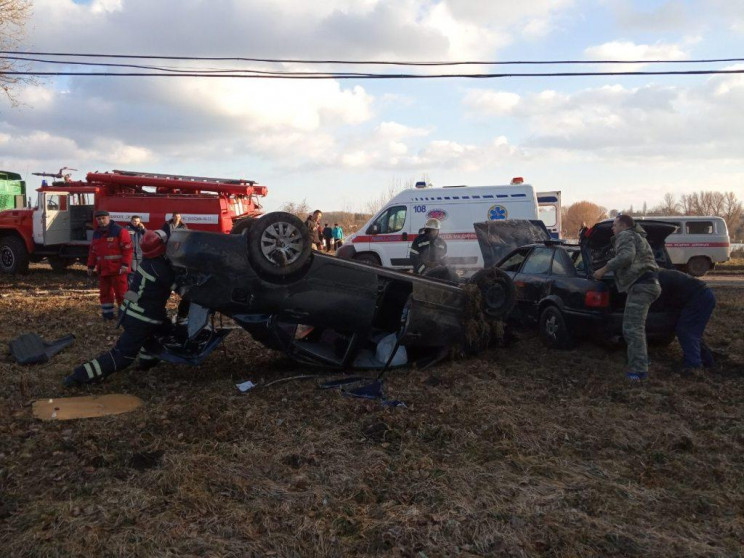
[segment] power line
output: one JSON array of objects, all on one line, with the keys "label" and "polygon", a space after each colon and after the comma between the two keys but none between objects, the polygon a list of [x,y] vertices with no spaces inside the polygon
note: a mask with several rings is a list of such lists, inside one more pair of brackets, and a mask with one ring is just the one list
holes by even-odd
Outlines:
[{"label": "power line", "polygon": [[177,56],[159,55],[140,55],[118,54],[88,53],[33,52],[11,51],[0,51],[4,55],[31,56],[82,57],[92,58],[147,59],[177,60],[186,61],[233,61],[275,63],[315,64],[382,65],[413,66],[448,66],[471,65],[539,65],[584,64],[683,64],[744,62],[744,58],[722,58],[679,60],[525,60],[503,61],[402,61],[311,59],[232,57]]},{"label": "power line", "polygon": [[565,72],[523,73],[417,74],[334,73],[292,72],[262,72],[255,70],[243,70],[251,74],[237,73],[219,74],[200,72],[170,73],[145,72],[52,72],[30,71],[0,71],[0,75],[31,76],[71,76],[104,77],[187,77],[220,78],[273,79],[425,79],[460,78],[485,79],[523,77],[575,77],[598,76],[641,76],[664,75],[697,75],[744,74],[744,69],[739,70],[697,70],[675,71],[635,71],[613,72]]}]

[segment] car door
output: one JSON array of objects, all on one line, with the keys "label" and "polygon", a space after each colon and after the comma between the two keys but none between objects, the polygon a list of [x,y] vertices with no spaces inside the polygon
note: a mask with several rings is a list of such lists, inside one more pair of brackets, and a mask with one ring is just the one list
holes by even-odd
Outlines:
[{"label": "car door", "polygon": [[535,246],[529,254],[514,278],[514,283],[516,288],[517,300],[523,318],[529,321],[537,321],[539,304],[550,292],[550,282],[549,278],[553,256],[554,248],[550,246]]},{"label": "car door", "polygon": [[380,255],[383,266],[389,265],[393,267],[410,267],[409,247],[415,235],[409,235],[410,227],[407,206],[402,204],[389,207],[379,215],[366,231],[370,238],[370,249]]}]

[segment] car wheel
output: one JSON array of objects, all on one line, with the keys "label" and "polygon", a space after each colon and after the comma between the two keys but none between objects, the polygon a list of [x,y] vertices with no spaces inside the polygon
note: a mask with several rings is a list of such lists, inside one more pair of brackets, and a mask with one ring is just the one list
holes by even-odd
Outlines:
[{"label": "car wheel", "polygon": [[705,257],[701,256],[697,256],[690,259],[687,264],[687,270],[690,275],[697,277],[704,276],[711,267],[710,261]]},{"label": "car wheel", "polygon": [[251,233],[248,239],[248,253],[250,261],[256,271],[269,277],[283,278],[298,271],[307,263],[311,253],[311,246],[308,230],[299,218],[289,213],[283,212],[273,212],[265,215],[256,221],[251,227]]},{"label": "car wheel", "polygon": [[505,318],[513,308],[516,300],[516,293],[514,284],[511,278],[502,270],[496,267],[479,270],[470,278],[469,283],[477,285],[481,294],[482,308],[485,315],[489,318],[495,320]]},{"label": "car wheel", "polygon": [[365,264],[377,266],[381,266],[381,262],[378,256],[372,253],[363,253],[357,254],[354,258],[354,260]]},{"label": "car wheel", "polygon": [[570,349],[574,345],[573,337],[569,331],[562,313],[556,306],[548,306],[542,312],[540,316],[539,323],[540,336],[544,344],[550,348],[561,349]]},{"label": "car wheel", "polygon": [[256,220],[255,218],[245,218],[235,223],[230,232],[230,234],[248,235],[250,230],[252,226]]},{"label": "car wheel", "polygon": [[0,273],[11,274],[24,274],[28,272],[29,260],[29,255],[23,240],[15,236],[9,236],[0,237]]}]

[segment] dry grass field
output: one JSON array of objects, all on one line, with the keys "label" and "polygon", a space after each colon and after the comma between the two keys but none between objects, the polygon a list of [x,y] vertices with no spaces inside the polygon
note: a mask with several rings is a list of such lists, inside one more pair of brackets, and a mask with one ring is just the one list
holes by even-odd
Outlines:
[{"label": "dry grass field", "polygon": [[[387,396],[406,402],[407,408],[383,407],[379,402],[349,398],[334,390],[319,390],[314,379],[264,385],[278,379],[311,372],[237,331],[198,369],[164,364],[148,372],[124,371],[89,389],[64,390],[59,382],[74,366],[113,344],[118,331],[99,320],[97,297],[81,267],[58,275],[38,265],[25,277],[0,277],[0,339],[5,353],[8,341],[27,331],[51,340],[73,332],[77,342],[45,364],[23,367],[2,356],[0,362],[0,540],[3,556],[608,556],[742,556],[744,533],[744,287],[716,287],[718,306],[708,330],[710,344],[728,356],[718,369],[699,377],[681,377],[673,370],[681,355],[678,345],[651,349],[651,379],[641,386],[625,383],[624,352],[585,343],[570,352],[546,351],[533,334],[523,332],[514,347],[494,349],[470,360],[444,363],[430,370],[396,370],[386,383]],[[43,423],[31,415],[32,400],[86,394],[129,393],[144,399],[146,405],[126,415]],[[260,386],[241,395],[233,384],[250,379]]]}]

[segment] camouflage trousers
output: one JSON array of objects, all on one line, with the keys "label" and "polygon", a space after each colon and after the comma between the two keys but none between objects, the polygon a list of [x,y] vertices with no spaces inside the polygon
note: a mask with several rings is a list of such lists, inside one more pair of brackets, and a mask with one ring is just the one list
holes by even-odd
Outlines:
[{"label": "camouflage trousers", "polygon": [[628,372],[647,373],[648,369],[648,359],[645,327],[649,306],[660,296],[661,288],[658,283],[640,283],[632,286],[628,292],[623,318],[623,335],[627,345]]}]

